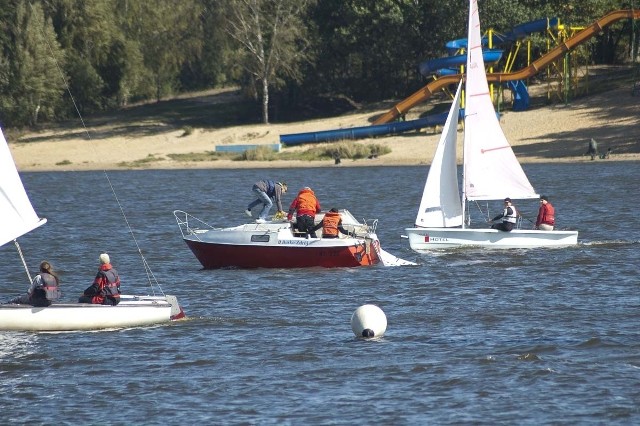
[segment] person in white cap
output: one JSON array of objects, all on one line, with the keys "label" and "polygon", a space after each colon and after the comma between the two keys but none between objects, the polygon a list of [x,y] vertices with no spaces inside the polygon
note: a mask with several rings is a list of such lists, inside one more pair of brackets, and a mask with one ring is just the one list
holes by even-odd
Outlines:
[{"label": "person in white cap", "polygon": [[115,268],[111,265],[109,256],[106,252],[99,255],[100,266],[92,285],[87,288],[79,299],[79,303],[85,303],[109,305],[117,305],[120,300],[120,281],[119,276]]}]

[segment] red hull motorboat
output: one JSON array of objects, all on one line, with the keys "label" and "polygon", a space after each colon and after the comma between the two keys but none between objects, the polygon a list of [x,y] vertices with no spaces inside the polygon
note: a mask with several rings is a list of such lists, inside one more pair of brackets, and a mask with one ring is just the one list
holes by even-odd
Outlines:
[{"label": "red hull motorboat", "polygon": [[[341,210],[342,226],[355,236],[342,235],[338,238],[306,238],[295,233],[293,225],[285,220],[272,220],[265,223],[253,223],[227,228],[215,228],[183,211],[175,210],[174,214],[185,242],[205,269],[230,268],[289,268],[312,267],[351,267],[375,265],[379,263],[386,265],[402,265],[413,264],[396,257],[382,250],[375,231],[377,220],[371,225],[358,222],[348,210]],[[322,221],[323,213],[316,215],[316,222]]]}]

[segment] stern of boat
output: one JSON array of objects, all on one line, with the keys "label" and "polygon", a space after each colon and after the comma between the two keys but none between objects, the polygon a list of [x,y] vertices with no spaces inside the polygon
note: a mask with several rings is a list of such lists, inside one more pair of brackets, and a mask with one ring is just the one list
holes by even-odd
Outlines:
[{"label": "stern of boat", "polygon": [[172,321],[182,319],[186,317],[183,308],[179,304],[176,296],[172,295],[166,295],[166,300],[171,306],[171,314],[170,318]]}]

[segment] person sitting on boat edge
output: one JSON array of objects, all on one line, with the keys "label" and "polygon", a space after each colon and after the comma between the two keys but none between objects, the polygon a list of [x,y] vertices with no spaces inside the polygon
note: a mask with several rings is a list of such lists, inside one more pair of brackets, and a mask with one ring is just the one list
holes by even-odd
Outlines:
[{"label": "person sitting on boat edge", "polygon": [[33,279],[27,293],[13,299],[7,303],[16,304],[27,304],[36,307],[45,307],[49,305],[60,297],[59,284],[59,278],[53,271],[51,265],[48,261],[42,261],[40,265],[39,272]]},{"label": "person sitting on boat edge", "polygon": [[542,195],[540,198],[541,203],[535,225],[535,229],[546,231],[551,231],[554,229],[555,221],[555,210],[552,204],[548,200],[547,196]]},{"label": "person sitting on boat edge", "polygon": [[309,187],[303,187],[291,204],[288,211],[287,219],[290,223],[293,219],[293,213],[296,212],[296,226],[299,233],[304,233],[307,238],[310,236],[311,230],[314,226],[315,220],[315,215],[321,211],[321,206],[313,190]]},{"label": "person sitting on boat edge", "polygon": [[277,207],[277,213],[284,214],[282,203],[282,194],[286,193],[287,189],[287,184],[283,182],[277,182],[270,180],[264,180],[256,182],[251,189],[258,198],[250,203],[245,211],[246,214],[251,217],[251,209],[261,203],[263,204],[263,207],[256,222],[259,223],[264,223],[273,205],[272,198],[275,202]]},{"label": "person sitting on boat edge", "polygon": [[490,220],[493,222],[502,219],[500,223],[494,224],[490,227],[493,229],[496,229],[501,231],[510,232],[513,228],[517,221],[517,212],[516,208],[512,204],[511,199],[508,197],[504,199],[505,206],[502,213]]},{"label": "person sitting on boat edge", "polygon": [[85,289],[82,296],[78,300],[79,303],[84,303],[108,305],[117,305],[120,300],[120,281],[119,276],[115,268],[111,265],[109,256],[106,252],[99,255],[100,266],[92,285]]},{"label": "person sitting on boat edge", "polygon": [[335,208],[331,208],[325,215],[322,221],[321,221],[310,230],[311,234],[321,228],[323,229],[322,236],[324,238],[338,238],[340,233],[350,236],[355,236],[354,234],[349,232],[343,228],[342,224],[342,220],[339,211]]}]

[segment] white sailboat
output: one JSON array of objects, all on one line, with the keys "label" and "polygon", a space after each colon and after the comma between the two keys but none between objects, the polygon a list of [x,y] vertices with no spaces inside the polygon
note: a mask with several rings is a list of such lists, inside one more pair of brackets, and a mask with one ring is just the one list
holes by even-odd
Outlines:
[{"label": "white sailboat", "polygon": [[[55,303],[47,307],[37,307],[19,304],[0,304],[0,330],[27,331],[67,331],[92,330],[141,326],[166,322],[184,317],[184,313],[179,305],[176,296],[164,295],[143,296],[121,295],[121,302],[116,306],[97,305],[73,303]],[[15,287],[15,291],[26,291],[31,280],[27,266],[18,243],[17,238],[46,223],[46,219],[39,218],[31,203],[20,178],[10,151],[1,129],[0,130],[0,247],[14,240],[29,280]]]},{"label": "white sailboat", "polygon": [[465,219],[467,202],[480,200],[535,199],[539,197],[526,176],[500,126],[490,95],[482,52],[480,24],[477,0],[470,0],[468,28],[468,46],[465,81],[465,93],[462,197],[458,185],[456,158],[457,126],[462,85],[461,81],[451,107],[431,165],[414,227],[405,229],[412,249],[419,252],[432,250],[470,246],[477,246],[493,248],[519,248],[565,246],[577,244],[578,231],[550,231],[515,229],[510,232],[487,228],[470,228]]}]

